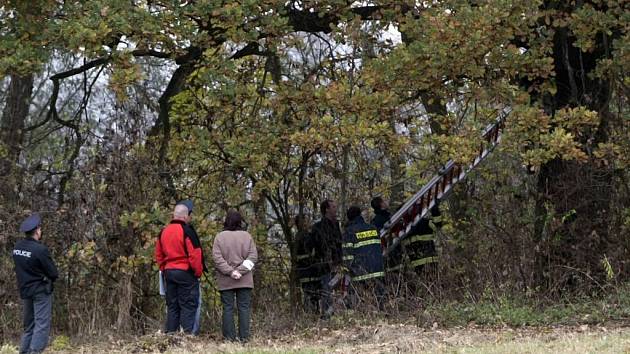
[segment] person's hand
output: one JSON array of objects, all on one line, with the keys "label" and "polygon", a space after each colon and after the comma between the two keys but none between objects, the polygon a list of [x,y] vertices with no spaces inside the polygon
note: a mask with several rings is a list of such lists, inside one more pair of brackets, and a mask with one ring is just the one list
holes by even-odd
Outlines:
[{"label": "person's hand", "polygon": [[242,275],[241,274],[241,273],[236,270],[235,270],[230,274],[231,278],[236,280],[240,279]]}]

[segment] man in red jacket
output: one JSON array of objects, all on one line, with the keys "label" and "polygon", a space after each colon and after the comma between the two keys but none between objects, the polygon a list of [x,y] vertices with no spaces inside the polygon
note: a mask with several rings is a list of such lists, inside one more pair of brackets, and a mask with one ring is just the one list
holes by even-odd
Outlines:
[{"label": "man in red jacket", "polygon": [[166,325],[166,333],[178,331],[180,327],[187,333],[192,333],[199,300],[199,281],[204,269],[202,251],[199,239],[194,230],[186,224],[189,220],[189,211],[186,205],[180,203],[175,207],[171,223],[164,228],[156,243],[155,254],[156,261],[165,277],[166,285],[167,318]]}]

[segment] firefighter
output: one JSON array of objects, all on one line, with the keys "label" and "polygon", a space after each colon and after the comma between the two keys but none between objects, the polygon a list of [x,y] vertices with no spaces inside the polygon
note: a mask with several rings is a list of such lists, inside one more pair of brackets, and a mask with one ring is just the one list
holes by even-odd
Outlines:
[{"label": "firefighter", "polygon": [[[397,247],[390,251],[384,260],[385,266],[386,282],[388,286],[388,291],[392,297],[396,297],[402,281],[403,263],[403,254],[401,246],[399,244]],[[391,214],[388,209],[388,203],[381,197],[376,197],[372,199],[371,204],[375,215],[371,223],[378,229],[379,233],[386,223],[391,218]]]},{"label": "firefighter", "polygon": [[311,261],[313,269],[314,275],[320,278],[320,310],[323,318],[327,318],[331,316],[333,311],[332,292],[335,284],[331,283],[339,272],[342,262],[342,239],[341,230],[337,216],[337,206],[334,201],[327,199],[320,204],[321,220],[314,224],[306,243],[306,248],[311,250],[312,254]]},{"label": "firefighter", "polygon": [[390,219],[391,215],[388,209],[388,204],[383,198],[379,196],[372,199],[371,203],[371,207],[372,207],[375,215],[373,219],[372,218],[372,223],[377,229],[380,233],[380,231],[388,220]]},{"label": "firefighter", "polygon": [[430,210],[431,214],[430,218],[426,217],[420,220],[410,231],[407,237],[402,240],[402,244],[409,261],[408,267],[418,276],[423,277],[427,275],[431,276],[436,271],[437,259],[437,253],[435,245],[434,231],[434,227],[437,228],[441,227],[439,207],[437,203]]},{"label": "firefighter", "polygon": [[42,231],[40,226],[41,218],[39,214],[33,213],[20,224],[19,232],[25,233],[25,237],[17,242],[12,252],[20,295],[23,305],[24,332],[21,339],[20,353],[43,353],[48,341],[52,317],[52,302],[53,284],[58,277],[58,272],[47,247],[41,243]]},{"label": "firefighter", "polygon": [[361,214],[361,209],[357,206],[351,206],[348,210],[346,215],[348,222],[344,233],[343,246],[343,255],[344,265],[351,277],[351,306],[355,305],[358,301],[364,300],[367,296],[374,294],[379,308],[383,306],[384,285],[383,287],[384,269],[384,265],[380,240],[376,227],[365,222]]},{"label": "firefighter", "polygon": [[304,231],[303,219],[298,215],[295,219],[295,223],[298,230],[296,237],[296,264],[297,278],[303,293],[303,303],[305,311],[311,313],[318,313],[321,288],[321,283],[319,275],[316,268],[313,264],[314,249],[309,249],[307,246],[309,234]]},{"label": "firefighter", "polygon": [[176,204],[171,223],[164,228],[156,242],[155,253],[155,258],[160,270],[163,272],[166,284],[167,317],[165,329],[167,333],[177,331],[181,328],[187,333],[193,334],[196,315],[199,304],[199,279],[202,275],[204,270],[203,257],[199,239],[194,230],[188,224],[189,220],[189,208],[184,204]]}]

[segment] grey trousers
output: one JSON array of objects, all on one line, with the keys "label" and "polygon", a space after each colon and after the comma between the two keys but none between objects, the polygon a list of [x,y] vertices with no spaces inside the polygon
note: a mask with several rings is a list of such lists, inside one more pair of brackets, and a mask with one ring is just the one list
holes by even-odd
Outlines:
[{"label": "grey trousers", "polygon": [[39,293],[28,299],[23,299],[23,314],[24,332],[21,339],[20,354],[25,353],[39,353],[43,351],[48,343],[49,336],[52,317],[52,294]]}]

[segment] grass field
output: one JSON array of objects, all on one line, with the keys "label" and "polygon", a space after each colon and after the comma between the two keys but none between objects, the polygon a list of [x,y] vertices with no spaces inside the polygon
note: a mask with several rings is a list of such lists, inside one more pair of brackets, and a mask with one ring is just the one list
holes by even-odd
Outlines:
[{"label": "grass field", "polygon": [[[166,336],[158,333],[141,337],[121,339],[111,338],[102,338],[88,344],[89,338],[84,338],[82,343],[71,343],[67,340],[56,339],[48,349],[50,353],[232,353],[630,353],[630,327],[612,325],[606,326],[549,327],[497,328],[471,326],[445,329],[435,328],[426,329],[410,324],[391,324],[381,323],[342,329],[335,329],[319,326],[300,332],[289,333],[269,338],[255,337],[250,343],[243,345],[224,343],[217,338],[206,336],[195,338],[184,336]],[[6,344],[0,349],[0,354],[17,353],[14,346]]]}]

